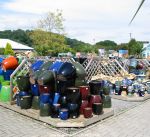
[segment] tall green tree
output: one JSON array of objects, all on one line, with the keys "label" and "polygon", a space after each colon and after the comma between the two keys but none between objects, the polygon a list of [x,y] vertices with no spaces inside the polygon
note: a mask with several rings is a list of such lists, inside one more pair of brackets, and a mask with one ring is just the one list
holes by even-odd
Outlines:
[{"label": "tall green tree", "polygon": [[6,55],[14,55],[14,51],[12,49],[11,44],[7,43],[5,48],[4,53]]},{"label": "tall green tree", "polygon": [[128,44],[128,47],[129,55],[134,55],[139,56],[141,54],[143,46],[143,44],[139,42],[134,39],[131,39]]}]

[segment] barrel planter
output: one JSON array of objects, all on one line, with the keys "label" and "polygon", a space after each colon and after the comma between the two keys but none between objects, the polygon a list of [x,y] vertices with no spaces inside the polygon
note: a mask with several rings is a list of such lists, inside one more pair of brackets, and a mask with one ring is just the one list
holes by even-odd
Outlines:
[{"label": "barrel planter", "polygon": [[17,80],[17,84],[20,91],[28,91],[30,89],[30,85],[29,76],[18,76],[16,82]]},{"label": "barrel planter", "polygon": [[[65,77],[67,79],[72,79],[76,77],[76,71],[75,67],[72,63],[66,62],[64,63],[63,63],[58,71],[58,75]],[[60,80],[62,79],[57,79]]]},{"label": "barrel planter", "polygon": [[54,76],[54,72],[47,70],[44,71],[44,72],[39,75],[38,80],[38,84],[40,85],[42,85],[51,84],[49,83],[54,84],[55,80]]},{"label": "barrel planter", "polygon": [[16,69],[18,65],[18,62],[16,58],[12,56],[9,57],[4,60],[3,59],[2,66],[3,70],[5,70]]},{"label": "barrel planter", "polygon": [[49,103],[43,104],[45,103],[40,103],[40,116],[44,117],[45,116],[50,116],[51,111],[51,107]]},{"label": "barrel planter", "polygon": [[57,74],[61,66],[62,66],[63,62],[59,61],[57,61],[53,63],[49,68],[49,70],[51,70]]},{"label": "barrel planter", "polygon": [[29,95],[25,96],[20,97],[20,105],[21,109],[30,109],[32,104],[32,97]]},{"label": "barrel planter", "polygon": [[103,104],[103,108],[111,108],[111,97],[108,95],[103,95],[102,100]]},{"label": "barrel planter", "polygon": [[0,99],[2,102],[6,102],[10,101],[10,86],[8,85],[3,85],[1,89],[0,95]]},{"label": "barrel planter", "polygon": [[43,64],[40,68],[39,70],[41,71],[48,70],[53,63],[50,61],[48,61],[44,63]]}]

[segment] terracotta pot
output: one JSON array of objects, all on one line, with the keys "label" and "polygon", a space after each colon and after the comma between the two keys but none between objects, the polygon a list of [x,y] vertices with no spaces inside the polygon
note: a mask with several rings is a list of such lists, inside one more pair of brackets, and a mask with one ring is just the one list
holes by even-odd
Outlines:
[{"label": "terracotta pot", "polygon": [[84,108],[83,112],[84,118],[91,118],[92,116],[92,108],[88,107],[86,108]]},{"label": "terracotta pot", "polygon": [[30,89],[30,85],[29,76],[18,76],[17,79],[17,84],[20,91],[28,91]]},{"label": "terracotta pot", "polygon": [[79,87],[82,99],[82,100],[86,100],[88,97],[90,90],[89,86],[81,86]]},{"label": "terracotta pot", "polygon": [[102,114],[103,110],[103,104],[101,103],[94,103],[92,106],[93,113],[96,115],[98,115]]},{"label": "terracotta pot", "polygon": [[82,100],[80,108],[80,114],[84,114],[83,113],[84,108],[87,108],[89,104],[88,101],[89,100]]},{"label": "terracotta pot", "polygon": [[12,56],[9,57],[3,60],[2,65],[3,70],[14,69],[16,69],[18,66],[18,62],[16,58]]},{"label": "terracotta pot", "polygon": [[102,103],[102,99],[100,95],[92,95],[90,96],[89,107],[93,108],[92,107],[92,105],[95,103]]}]

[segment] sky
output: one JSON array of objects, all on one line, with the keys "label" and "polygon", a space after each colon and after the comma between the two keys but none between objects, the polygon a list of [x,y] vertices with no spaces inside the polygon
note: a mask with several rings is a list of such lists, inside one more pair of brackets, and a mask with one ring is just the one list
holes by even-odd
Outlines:
[{"label": "sky", "polygon": [[119,44],[120,43],[124,43],[130,41],[130,32],[132,37],[139,41],[150,41],[150,1],[146,0],[144,4],[135,19],[130,26],[129,23],[135,12],[140,4],[141,0],[0,0],[0,31],[5,30],[12,29],[10,30],[21,29],[36,29],[38,20],[44,17],[47,12],[55,12],[57,9],[62,10],[62,13],[65,20],[64,23],[65,31],[68,37],[73,38],[89,43],[93,44],[100,41],[106,40],[110,40],[114,41]]}]

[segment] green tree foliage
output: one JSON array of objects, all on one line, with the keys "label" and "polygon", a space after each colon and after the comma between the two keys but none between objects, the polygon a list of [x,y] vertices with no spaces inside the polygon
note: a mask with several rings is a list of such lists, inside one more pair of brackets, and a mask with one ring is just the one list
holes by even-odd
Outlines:
[{"label": "green tree foliage", "polygon": [[117,46],[117,45],[114,41],[106,40],[105,41],[101,41],[96,43],[95,47],[98,49],[103,48],[101,49],[110,50],[115,50]]},{"label": "green tree foliage", "polygon": [[23,31],[25,30],[17,29],[19,30],[15,30],[11,31],[11,30],[0,31],[0,38],[8,39],[13,40],[20,43],[25,44],[29,46],[32,46],[32,42],[28,34],[29,34],[30,31],[29,30]]},{"label": "green tree foliage", "polygon": [[95,52],[95,46],[94,48],[91,44],[82,42],[83,41],[79,41],[75,39],[66,38],[66,43],[68,46],[69,44],[71,48],[76,52],[85,52],[86,53],[91,52]]},{"label": "green tree foliage", "polygon": [[55,56],[60,52],[70,52],[73,50],[65,44],[65,37],[62,35],[49,32],[48,32],[41,30],[35,30],[30,33],[30,38],[31,38],[33,42],[33,46],[35,49],[39,54],[40,55],[50,55]]},{"label": "green tree foliage", "polygon": [[4,53],[6,55],[14,55],[14,51],[12,49],[11,44],[7,43],[5,48]]},{"label": "green tree foliage", "polygon": [[4,53],[4,48],[0,48],[0,55],[3,55]]},{"label": "green tree foliage", "polygon": [[143,47],[143,44],[139,42],[134,39],[131,39],[128,44],[128,47],[129,55],[134,55],[138,56],[141,52]]},{"label": "green tree foliage", "polygon": [[117,45],[116,49],[117,51],[120,50],[128,50],[128,44],[126,43],[122,44]]}]

